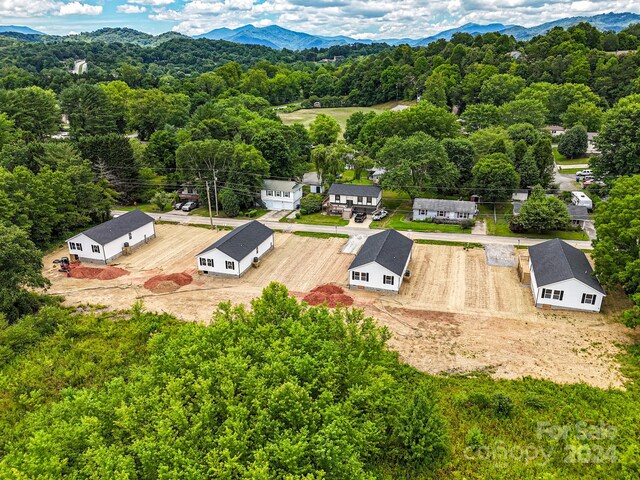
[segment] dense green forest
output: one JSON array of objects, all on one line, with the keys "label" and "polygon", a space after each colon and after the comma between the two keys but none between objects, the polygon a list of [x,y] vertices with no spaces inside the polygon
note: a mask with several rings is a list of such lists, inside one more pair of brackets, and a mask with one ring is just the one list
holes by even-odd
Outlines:
[{"label": "dense green forest", "polygon": [[[640,24],[614,34],[582,24],[565,30],[558,28],[524,43],[497,33],[478,35],[458,34],[425,47],[359,45],[295,52],[218,41],[169,38],[147,44],[130,32],[114,36],[36,39],[19,35],[0,35],[0,297],[0,476],[6,478],[339,478],[638,478],[638,455],[638,349],[634,346],[622,358],[630,383],[626,392],[607,392],[583,386],[561,386],[542,381],[497,382],[485,377],[429,377],[401,364],[387,348],[388,333],[357,313],[299,306],[281,286],[271,285],[249,312],[227,305],[216,312],[212,326],[186,325],[172,318],[144,312],[142,303],[118,314],[68,311],[44,293],[41,252],[75,232],[108,219],[113,205],[157,204],[160,212],[174,201],[177,189],[189,185],[204,194],[205,182],[217,181],[221,211],[230,216],[255,208],[264,178],[299,178],[307,171],[317,171],[326,185],[338,180],[349,166],[356,181],[373,165],[387,170],[380,180],[386,194],[411,199],[419,197],[466,198],[475,193],[489,206],[508,204],[514,189],[530,188],[533,192],[520,217],[509,224],[512,231],[540,233],[570,228],[563,201],[554,196],[554,152],[545,125],[560,124],[568,129],[557,149],[568,158],[581,158],[587,150],[587,132],[597,132],[598,154],[590,162],[600,183],[589,188],[596,203],[595,269],[608,287],[622,286],[636,304],[621,320],[633,327],[640,317]],[[354,112],[343,131],[335,118],[320,113],[309,126],[284,124],[275,108],[370,106],[398,100],[414,103],[402,111]],[[565,425],[614,421],[617,435],[577,457],[578,433],[535,436],[537,422]],[[476,461],[497,440],[507,448],[533,444],[553,452],[547,462]],[[87,60],[87,74],[72,74],[73,62]],[[309,196],[304,208],[317,210],[322,201]],[[318,60],[342,56],[336,63]]]}]

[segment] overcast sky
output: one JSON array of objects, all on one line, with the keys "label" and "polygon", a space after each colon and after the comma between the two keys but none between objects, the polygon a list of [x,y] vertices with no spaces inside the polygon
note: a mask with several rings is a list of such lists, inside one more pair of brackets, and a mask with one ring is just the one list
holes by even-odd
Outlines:
[{"label": "overcast sky", "polygon": [[276,24],[293,30],[322,35],[346,35],[358,38],[419,38],[470,22],[515,24],[529,26],[569,16],[590,15],[614,11],[640,13],[640,0],[577,0],[349,0],[0,0],[0,24],[26,25],[50,34],[67,34],[107,27],[125,26],[152,33],[160,33],[171,30],[192,35],[223,27],[234,28],[249,23],[259,26]]}]

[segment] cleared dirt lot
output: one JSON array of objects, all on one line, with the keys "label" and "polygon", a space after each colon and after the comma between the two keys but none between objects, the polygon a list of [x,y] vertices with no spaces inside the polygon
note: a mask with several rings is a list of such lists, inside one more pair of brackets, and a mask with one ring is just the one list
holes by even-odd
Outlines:
[{"label": "cleared dirt lot", "polygon": [[[613,313],[620,308],[614,295],[607,298],[603,315],[538,310],[534,307],[529,288],[519,285],[514,268],[487,267],[484,250],[434,245],[415,245],[411,264],[412,278],[403,284],[400,295],[355,291],[347,292],[355,299],[355,306],[364,309],[394,334],[391,343],[405,361],[424,371],[433,372],[462,372],[485,370],[500,378],[538,377],[566,383],[582,382],[601,387],[621,387],[624,380],[613,357],[619,352],[619,345],[631,341],[627,329],[613,321]],[[115,265],[128,270],[131,274],[109,281],[67,278],[52,265],[52,260],[66,254],[62,248],[45,258],[45,273],[52,281],[51,293],[64,295],[68,305],[97,304],[113,308],[127,308],[140,296],[149,310],[168,312],[187,320],[208,321],[217,304],[224,301],[248,304],[271,281],[281,282],[300,298],[317,286],[328,282],[346,286],[348,266],[354,255],[340,253],[347,239],[321,239],[276,233],[276,247],[261,263],[259,269],[250,269],[241,279],[198,276],[194,255],[228,232],[215,232],[202,228],[174,225],[157,225],[158,238],[127,257],[122,257]],[[155,274],[186,272],[194,276],[193,283],[174,292],[155,294],[142,287],[143,283]]]}]

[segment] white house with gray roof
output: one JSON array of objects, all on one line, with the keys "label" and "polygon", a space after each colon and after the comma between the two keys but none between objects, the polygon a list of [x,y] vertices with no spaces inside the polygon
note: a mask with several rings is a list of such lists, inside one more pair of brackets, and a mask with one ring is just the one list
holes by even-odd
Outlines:
[{"label": "white house with gray roof", "polygon": [[236,228],[215,242],[197,255],[197,263],[198,269],[202,274],[231,276],[240,277],[252,265],[254,258],[258,260],[274,248],[274,231],[255,220]]},{"label": "white house with gray roof", "polygon": [[71,260],[106,264],[137,247],[147,243],[151,239],[155,238],[155,227],[153,218],[140,210],[134,210],[121,215],[70,238],[66,242],[68,247]]},{"label": "white house with gray roof", "polygon": [[460,222],[467,219],[474,219],[478,212],[476,202],[467,201],[415,198],[413,205],[413,220],[425,220],[429,218],[437,219],[441,219],[451,223]]},{"label": "white house with gray roof", "polygon": [[411,258],[413,244],[412,240],[394,230],[390,229],[368,237],[349,267],[349,286],[353,289],[362,289],[398,293],[400,289]]},{"label": "white house with gray roof", "polygon": [[592,268],[585,254],[562,240],[554,239],[529,247],[529,261],[531,281],[531,287],[535,306],[541,308],[569,309],[596,312],[600,312],[602,301],[606,295],[604,290],[595,276]]},{"label": "white house with gray roof", "polygon": [[261,191],[261,199],[265,206],[269,210],[294,210],[298,208],[303,194],[303,185],[294,181],[265,179]]}]

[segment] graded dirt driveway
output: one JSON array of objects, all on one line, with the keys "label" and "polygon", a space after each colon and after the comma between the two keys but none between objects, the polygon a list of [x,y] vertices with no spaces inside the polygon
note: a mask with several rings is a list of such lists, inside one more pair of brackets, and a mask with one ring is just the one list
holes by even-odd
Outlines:
[{"label": "graded dirt driveway", "polygon": [[[530,290],[520,285],[514,268],[487,266],[484,249],[465,250],[461,247],[415,244],[410,268],[413,278],[404,283],[399,295],[354,291],[347,291],[355,300],[354,306],[363,309],[392,331],[391,347],[397,350],[403,360],[421,370],[432,373],[459,373],[484,370],[499,378],[518,378],[529,376],[565,383],[582,382],[603,388],[623,386],[624,381],[614,356],[620,352],[620,345],[630,343],[629,330],[614,321],[614,315],[625,306],[620,295],[608,295],[602,314],[539,310],[534,307]],[[318,285],[329,283],[346,286],[348,267],[355,255],[340,253],[347,240],[340,238],[320,239],[287,234],[276,234],[275,250],[265,257],[257,269],[250,269],[241,279],[201,276],[197,274],[195,255],[226,233],[195,227],[176,225],[157,225],[157,238],[131,255],[117,260],[113,265],[129,270],[129,274],[113,280],[92,280],[68,278],[52,264],[52,260],[66,254],[63,248],[44,258],[45,274],[53,281],[49,293],[65,295],[67,305],[97,304],[115,309],[128,308],[138,298],[144,298],[147,310],[168,312],[186,320],[208,321],[217,304],[226,301],[248,304],[271,280],[285,284],[294,295],[301,298]],[[153,293],[143,287],[144,282],[155,275],[181,272],[193,274],[194,282],[173,292]]]}]

